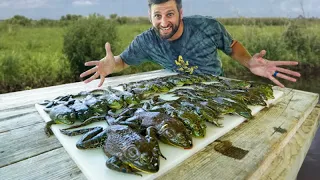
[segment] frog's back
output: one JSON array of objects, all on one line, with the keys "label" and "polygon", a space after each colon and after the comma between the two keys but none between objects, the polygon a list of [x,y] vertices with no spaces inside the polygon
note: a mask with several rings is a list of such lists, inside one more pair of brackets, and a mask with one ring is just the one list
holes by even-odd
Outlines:
[{"label": "frog's back", "polygon": [[123,125],[113,125],[109,127],[108,128],[107,132],[108,136],[105,141],[104,150],[107,155],[112,155],[121,156],[125,150],[129,147],[133,146],[139,142],[141,142],[146,141],[144,137],[131,129],[130,127]]}]

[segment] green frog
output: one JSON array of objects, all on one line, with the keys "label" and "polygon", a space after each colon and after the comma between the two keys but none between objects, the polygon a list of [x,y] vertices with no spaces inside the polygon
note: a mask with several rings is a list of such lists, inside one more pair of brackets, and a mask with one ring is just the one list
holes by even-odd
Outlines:
[{"label": "green frog", "polygon": [[49,136],[53,134],[52,130],[50,129],[51,125],[56,124],[65,124],[69,125],[74,124],[74,123],[76,120],[76,115],[74,111],[66,106],[62,104],[55,106],[50,109],[47,109],[48,112],[49,110],[49,115],[51,119],[51,120],[46,123],[45,129],[45,133]]},{"label": "green frog", "polygon": [[137,132],[133,130],[128,126],[124,125],[110,125],[105,129],[99,127],[77,130],[74,131],[60,130],[63,134],[67,135],[72,136],[80,134],[85,133],[79,140],[76,145],[78,149],[86,149],[90,148],[103,147],[103,150],[108,159],[106,162],[106,166],[110,169],[124,173],[133,174],[143,176],[137,172],[154,173],[158,172],[160,160],[159,156],[165,157],[161,154],[158,142],[155,137],[156,135],[155,131],[151,128],[147,128],[147,135],[143,136]]},{"label": "green frog", "polygon": [[[163,142],[170,145],[181,147],[187,149],[192,148],[192,139],[190,131],[186,128],[182,122],[175,118],[170,116],[165,113],[157,112],[150,112],[146,111],[142,108],[138,108],[133,114],[133,116],[129,115],[128,117],[124,112],[114,123],[119,124],[128,125],[142,133],[148,128],[154,129],[157,134],[157,137]],[[132,112],[131,108],[128,112]]]}]

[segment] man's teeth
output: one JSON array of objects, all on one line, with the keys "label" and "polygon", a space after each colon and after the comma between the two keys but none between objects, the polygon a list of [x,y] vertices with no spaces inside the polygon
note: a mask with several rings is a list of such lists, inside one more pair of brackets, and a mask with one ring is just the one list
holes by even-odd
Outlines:
[{"label": "man's teeth", "polygon": [[165,28],[163,28],[161,29],[168,30],[171,28],[169,27]]}]

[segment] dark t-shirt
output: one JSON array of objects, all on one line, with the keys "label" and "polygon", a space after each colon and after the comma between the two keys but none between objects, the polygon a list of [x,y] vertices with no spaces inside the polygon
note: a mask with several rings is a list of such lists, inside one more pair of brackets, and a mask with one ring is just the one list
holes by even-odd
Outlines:
[{"label": "dark t-shirt", "polygon": [[197,74],[203,73],[217,75],[222,75],[222,66],[217,50],[218,49],[222,50],[226,55],[231,55],[232,51],[231,46],[233,39],[220,22],[211,17],[198,16],[191,16],[183,18],[184,28],[183,34],[179,39],[172,41],[161,39],[152,28],[144,32],[136,37],[129,46],[120,56],[125,63],[129,65],[136,65],[149,60],[157,63],[167,69],[177,72],[180,67],[176,65],[175,61],[181,55],[184,61],[188,61],[190,67],[199,67],[193,71]]}]

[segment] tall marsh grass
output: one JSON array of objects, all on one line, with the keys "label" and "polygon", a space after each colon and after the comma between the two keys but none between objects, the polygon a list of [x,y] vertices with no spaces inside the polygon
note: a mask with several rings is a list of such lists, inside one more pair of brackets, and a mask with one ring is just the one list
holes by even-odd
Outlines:
[{"label": "tall marsh grass", "polygon": [[[12,92],[21,90],[55,85],[74,81],[74,75],[71,70],[70,65],[70,61],[62,52],[66,26],[42,27],[26,27],[0,22],[0,93]],[[273,60],[298,60],[302,65],[300,71],[305,71],[305,67],[314,70],[320,67],[320,23],[312,23],[312,21],[305,23],[296,23],[292,21],[284,21],[278,25],[273,25],[268,26],[262,23],[246,25],[236,24],[225,20],[227,29],[234,38],[242,43],[248,50],[252,54],[257,53],[263,49],[267,50],[266,58]],[[150,24],[124,24],[122,25],[116,25],[119,40],[110,45],[115,48],[114,55],[118,55],[128,46],[135,36],[151,27]],[[248,71],[241,66],[238,62],[220,52],[225,74],[237,74]],[[160,69],[162,67],[149,61],[139,66],[131,67],[122,72],[112,75],[112,76]],[[275,23],[276,21],[270,19],[270,23]]]}]

